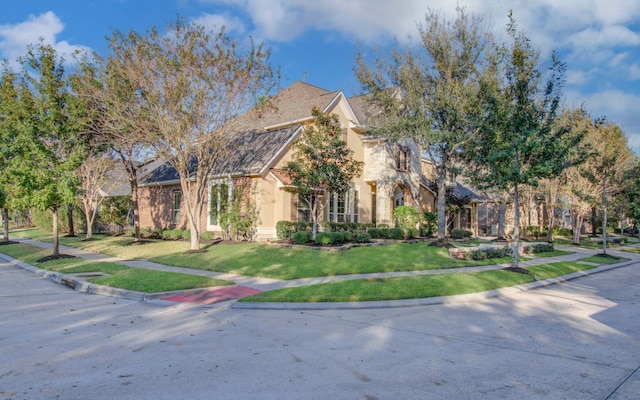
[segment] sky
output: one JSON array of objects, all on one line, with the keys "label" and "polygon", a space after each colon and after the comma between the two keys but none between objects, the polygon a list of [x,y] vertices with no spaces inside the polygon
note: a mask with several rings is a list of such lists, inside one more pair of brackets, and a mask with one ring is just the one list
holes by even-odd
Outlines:
[{"label": "sky", "polygon": [[92,50],[104,55],[108,52],[106,39],[114,30],[143,32],[154,26],[161,29],[180,16],[217,31],[224,25],[229,34],[242,40],[251,37],[258,43],[263,43],[272,50],[272,63],[281,68],[281,86],[285,87],[299,80],[330,90],[343,90],[347,96],[360,94],[360,86],[352,71],[359,42],[365,48],[390,45],[396,37],[401,43],[417,36],[417,24],[423,22],[427,9],[440,10],[447,18],[454,19],[456,5],[464,7],[470,13],[482,16],[498,35],[504,35],[508,13],[511,9],[519,27],[525,31],[546,60],[554,49],[567,65],[567,80],[563,93],[566,108],[584,106],[594,118],[603,117],[621,126],[628,137],[630,146],[640,155],[640,0],[200,0],[23,0],[5,2],[0,19],[0,58],[12,62],[25,53],[28,45],[43,40],[69,59],[75,50]]}]

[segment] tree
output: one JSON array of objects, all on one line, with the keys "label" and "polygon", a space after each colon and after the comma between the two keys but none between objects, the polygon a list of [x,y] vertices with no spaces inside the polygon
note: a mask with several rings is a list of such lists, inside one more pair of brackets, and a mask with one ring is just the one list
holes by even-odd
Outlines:
[{"label": "tree", "polygon": [[622,196],[624,197],[626,205],[626,215],[633,220],[633,227],[639,230],[638,236],[640,233],[640,160],[636,157],[634,157],[631,167],[625,172],[625,176],[623,180],[624,184],[622,191]]},{"label": "tree", "polygon": [[78,175],[81,181],[81,200],[86,222],[86,239],[92,239],[93,227],[100,206],[106,197],[106,194],[119,183],[114,174],[117,161],[103,152],[95,151],[87,156],[83,161],[78,170]]},{"label": "tree", "polygon": [[596,201],[601,205],[603,213],[603,253],[606,254],[607,244],[607,219],[608,205],[610,197],[617,194],[621,191],[622,183],[626,171],[631,167],[630,163],[633,159],[627,140],[622,129],[613,123],[600,119],[595,121],[588,134],[587,139],[592,151],[585,164],[580,170],[580,174],[588,181],[592,188],[592,193],[596,195],[594,201],[594,207]]},{"label": "tree", "polygon": [[178,172],[183,195],[183,203],[191,233],[191,251],[200,250],[200,218],[206,203],[208,187],[216,167],[225,164],[233,150],[227,145],[233,133],[230,123],[242,112],[255,105],[271,91],[277,78],[269,62],[270,53],[261,46],[252,45],[245,51],[222,30],[217,33],[207,31],[204,27],[179,19],[176,23],[168,26],[168,34],[158,32],[155,28],[143,34],[132,31],[126,35],[116,31],[110,39],[111,48],[115,53],[128,55],[120,66],[123,75],[144,100],[147,113],[148,132],[152,133],[148,143]]},{"label": "tree", "polygon": [[83,156],[83,147],[78,134],[82,128],[83,118],[77,114],[63,66],[63,60],[51,46],[42,43],[35,47],[30,47],[25,57],[20,59],[22,70],[21,78],[28,91],[23,91],[24,98],[21,104],[30,115],[23,130],[19,143],[21,158],[16,165],[18,180],[19,195],[25,203],[42,210],[49,209],[53,214],[53,257],[59,257],[58,211],[73,201],[78,187],[78,180],[75,172]]},{"label": "tree", "polygon": [[136,48],[122,48],[117,41],[111,40],[109,44],[112,54],[107,57],[103,57],[96,53],[79,61],[80,69],[72,78],[73,86],[87,111],[87,135],[85,139],[93,148],[108,147],[112,157],[120,160],[131,190],[131,205],[136,242],[141,240],[138,199],[138,182],[143,169],[158,157],[152,150],[148,138],[149,134],[148,113],[144,97],[131,81],[126,72],[128,62],[134,55]]},{"label": "tree", "polygon": [[487,44],[492,41],[489,31],[484,29],[480,18],[469,16],[463,8],[457,8],[457,19],[448,22],[441,13],[430,9],[427,13],[424,24],[418,26],[420,34],[420,47],[402,47],[397,44],[389,54],[374,55],[373,65],[368,64],[366,57],[361,51],[358,56],[354,70],[364,90],[372,94],[372,109],[376,113],[371,116],[369,133],[389,137],[393,139],[405,137],[413,138],[422,152],[428,154],[434,162],[437,185],[438,239],[442,241],[445,237],[446,210],[446,188],[449,175],[455,172],[455,161],[473,130],[468,121],[471,99],[475,98]]},{"label": "tree", "polygon": [[478,129],[472,147],[473,151],[467,152],[469,162],[475,164],[473,180],[513,193],[514,223],[512,268],[518,269],[518,255],[520,231],[520,191],[523,185],[537,185],[539,179],[556,176],[570,165],[579,138],[572,137],[564,130],[552,129],[560,101],[560,92],[564,78],[565,66],[553,53],[548,78],[543,84],[543,74],[538,64],[538,54],[525,34],[517,30],[515,21],[511,15],[507,31],[511,39],[511,44],[498,46],[493,66],[487,69],[481,83],[479,102],[482,117],[476,122]]},{"label": "tree", "polygon": [[2,211],[4,241],[9,242],[9,213],[11,197],[10,193],[14,182],[11,176],[13,164],[16,160],[17,153],[16,142],[24,114],[19,106],[20,95],[16,75],[5,62],[0,79],[0,208]]},{"label": "tree", "polygon": [[316,120],[306,126],[300,138],[297,139],[293,147],[294,151],[293,159],[284,166],[283,171],[293,180],[287,190],[298,196],[299,200],[305,201],[310,205],[312,221],[312,239],[315,240],[317,231],[320,200],[323,194],[341,193],[347,191],[352,180],[362,172],[363,163],[353,159],[353,151],[347,147],[346,143],[342,138],[342,129],[337,115],[325,113],[318,107],[314,107],[311,114]]}]

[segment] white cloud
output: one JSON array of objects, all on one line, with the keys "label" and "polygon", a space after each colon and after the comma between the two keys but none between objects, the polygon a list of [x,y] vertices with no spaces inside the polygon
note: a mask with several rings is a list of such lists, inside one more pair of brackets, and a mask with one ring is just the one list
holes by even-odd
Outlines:
[{"label": "white cloud", "polygon": [[235,32],[240,34],[244,33],[246,29],[244,24],[240,18],[228,15],[212,14],[204,14],[199,17],[194,19],[192,21],[209,29],[217,33],[224,25],[227,33]]},{"label": "white cloud", "polygon": [[57,53],[70,60],[72,55],[77,51],[88,51],[87,47],[76,45],[72,45],[66,41],[57,41],[55,37],[63,31],[64,25],[60,20],[53,12],[50,11],[38,16],[30,15],[26,21],[16,24],[8,24],[0,25],[0,53],[2,57],[13,63],[21,56],[25,54],[28,46],[38,44],[41,40],[46,44],[53,46]]}]

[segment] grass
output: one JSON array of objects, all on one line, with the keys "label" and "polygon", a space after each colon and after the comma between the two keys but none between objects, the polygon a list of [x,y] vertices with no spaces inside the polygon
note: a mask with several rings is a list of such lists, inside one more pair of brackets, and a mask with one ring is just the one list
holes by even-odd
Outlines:
[{"label": "grass", "polygon": [[532,274],[527,275],[503,270],[495,270],[472,273],[464,273],[429,275],[418,276],[344,281],[300,287],[281,289],[262,293],[237,300],[243,302],[348,302],[411,299],[454,295],[487,291],[504,287],[513,286],[569,274],[574,272],[592,268],[594,266],[577,262],[558,262],[528,268]]},{"label": "grass", "polygon": [[595,255],[586,258],[582,258],[581,261],[593,263],[600,265],[604,265],[615,264],[623,261],[627,261],[629,259],[608,255],[609,256]]},{"label": "grass", "polygon": [[92,272],[101,272],[112,276],[97,277],[86,279],[92,283],[117,288],[148,293],[152,293],[208,287],[232,285],[232,282],[211,278],[179,273],[158,271],[130,267],[115,263],[90,261],[79,258],[63,258],[42,263],[36,261],[43,257],[50,255],[50,251],[24,244],[3,245],[0,251],[4,253],[39,268],[66,274],[72,274]]},{"label": "grass", "polygon": [[[87,241],[80,237],[73,238],[61,237],[61,243],[70,246],[126,259],[146,259],[165,265],[252,276],[286,280],[313,277],[385,272],[408,271],[454,268],[509,262],[509,257],[489,260],[471,261],[454,259],[450,257],[447,249],[428,246],[424,243],[407,244],[403,243],[352,248],[347,251],[321,251],[310,248],[289,248],[259,243],[252,243],[205,245],[206,252],[194,253],[185,253],[189,248],[189,243],[182,241],[152,241],[143,245],[131,245],[132,238],[97,235],[95,240]],[[38,240],[50,241],[50,235],[46,236],[37,231]],[[31,233],[26,231],[25,235],[31,237]]]}]

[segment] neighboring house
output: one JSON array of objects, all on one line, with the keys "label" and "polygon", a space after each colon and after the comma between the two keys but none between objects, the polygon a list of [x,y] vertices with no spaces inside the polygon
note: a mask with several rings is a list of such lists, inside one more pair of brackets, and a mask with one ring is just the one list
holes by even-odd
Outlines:
[{"label": "neighboring house", "polygon": [[[457,176],[449,176],[447,184],[448,197],[457,199],[456,203],[462,204],[461,209],[457,209],[453,212],[447,212],[447,218],[446,229],[448,234],[453,228],[458,228],[472,231],[474,236],[484,235],[483,227],[479,220],[479,208],[487,202],[487,197],[480,194],[461,182],[461,178]],[[435,167],[431,159],[422,158],[421,163],[421,186],[433,194],[434,203],[431,207],[432,212],[437,211],[437,195],[435,189],[437,187],[436,180]]]},{"label": "neighboring house", "polygon": [[[291,183],[282,170],[286,163],[292,159],[294,141],[303,131],[305,124],[313,123],[311,112],[314,105],[326,112],[338,115],[343,128],[343,135],[356,160],[364,162],[363,173],[353,180],[348,191],[341,193],[324,193],[320,221],[373,223],[393,225],[393,209],[400,205],[416,206],[422,211],[435,211],[435,196],[422,173],[422,157],[413,140],[393,142],[383,138],[373,138],[365,135],[365,111],[366,99],[362,96],[347,98],[342,91],[329,91],[301,82],[296,82],[272,98],[272,106],[265,110],[253,109],[238,118],[233,125],[233,133],[228,140],[234,151],[230,159],[216,166],[209,188],[206,209],[200,219],[202,231],[220,232],[219,210],[231,199],[235,190],[241,187],[243,195],[255,205],[258,216],[256,239],[276,238],[276,223],[281,220],[294,221],[310,221],[310,207],[285,189]],[[142,179],[139,192],[140,220],[142,227],[163,228],[187,228],[186,218],[182,213],[182,195],[178,174],[167,162],[152,171]],[[472,226],[478,227],[476,216]]]}]

